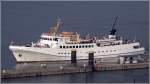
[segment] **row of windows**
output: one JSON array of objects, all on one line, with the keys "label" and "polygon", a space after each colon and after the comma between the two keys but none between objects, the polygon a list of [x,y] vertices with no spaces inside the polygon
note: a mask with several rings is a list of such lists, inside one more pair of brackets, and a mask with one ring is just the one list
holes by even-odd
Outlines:
[{"label": "row of windows", "polygon": [[[98,51],[98,53],[103,52],[104,53],[105,52],[109,52],[109,51],[105,50],[107,51]],[[57,53],[60,54],[72,54],[70,53]],[[117,50],[110,50],[111,53],[112,52]],[[82,53],[81,51],[80,53]],[[96,52],[95,51],[95,53],[96,53]]]},{"label": "row of windows", "polygon": [[[52,38],[40,38],[43,40],[48,40],[52,41]],[[58,41],[58,38],[53,38],[53,41]]]},{"label": "row of windows", "polygon": [[69,53],[57,53],[60,54],[71,54]]},{"label": "row of windows", "polygon": [[94,46],[92,45],[81,45],[77,46],[60,46],[60,48],[90,48]]},{"label": "row of windows", "polygon": [[107,51],[98,51],[98,53],[103,52],[112,52],[117,50],[109,50],[111,51],[105,50]]}]

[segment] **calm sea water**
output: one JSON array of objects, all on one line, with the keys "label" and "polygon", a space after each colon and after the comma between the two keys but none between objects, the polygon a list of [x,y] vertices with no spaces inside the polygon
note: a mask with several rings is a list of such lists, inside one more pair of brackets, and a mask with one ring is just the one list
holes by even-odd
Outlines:
[{"label": "calm sea water", "polygon": [[124,70],[113,71],[109,71],[95,72],[81,73],[71,74],[55,75],[46,76],[36,77],[32,77],[16,78],[6,79],[2,79],[2,82],[7,83],[147,83],[149,82],[148,73],[149,72],[148,69],[139,69],[137,70],[128,70],[122,71]]},{"label": "calm sea water", "polygon": [[[24,44],[37,41],[37,39],[39,39],[41,33],[46,32],[50,29],[50,27],[54,25],[57,18],[60,17],[63,19],[64,24],[62,28],[59,30],[64,31],[71,31],[80,33],[81,35],[85,35],[89,33],[93,33],[93,32],[100,36],[107,35],[111,29],[114,17],[118,16],[119,20],[116,26],[117,30],[117,35],[123,36],[124,39],[132,39],[137,38],[135,39],[140,40],[141,45],[145,47],[147,54],[149,50],[148,48],[149,44],[149,37],[148,39],[149,30],[148,26],[149,24],[148,17],[149,19],[148,8],[148,2],[144,1],[129,1],[131,2],[125,1],[126,2],[121,1],[117,1],[111,2],[112,1],[103,2],[105,1],[93,2],[66,2],[68,1],[62,2],[45,2],[47,1],[41,2],[20,2],[14,1],[12,2],[2,2],[2,27],[1,31],[2,39],[2,45],[1,43],[2,51],[1,58],[2,68],[12,68],[16,65],[16,61],[12,54],[9,50],[8,47],[11,41],[18,43]],[[27,78],[15,79],[11,79],[8,81],[17,82],[57,82],[71,82],[80,82],[83,80],[80,77],[84,76],[85,74],[73,74],[68,75],[48,76]],[[115,81],[116,82],[118,81],[122,82],[129,79],[129,82],[131,82],[130,77],[132,78],[132,76],[129,71],[125,72],[121,71],[115,71],[111,72],[95,72],[90,76],[88,76],[88,81],[91,82],[104,82],[106,81],[111,82]],[[137,81],[146,82],[148,81],[148,69],[142,69],[138,70],[131,70],[134,72],[135,78],[135,79],[139,77],[141,80],[138,79]],[[125,75],[129,75],[129,78],[124,76]],[[109,77],[109,81],[107,80]],[[144,77],[141,76],[144,75]],[[51,79],[53,80],[48,80]]]}]

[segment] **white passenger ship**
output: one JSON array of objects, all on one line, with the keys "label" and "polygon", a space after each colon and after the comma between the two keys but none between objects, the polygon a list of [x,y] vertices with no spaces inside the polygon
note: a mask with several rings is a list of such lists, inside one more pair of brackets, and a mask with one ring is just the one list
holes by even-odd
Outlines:
[{"label": "white passenger ship", "polygon": [[88,54],[90,51],[94,52],[94,58],[96,59],[103,58],[114,57],[130,55],[134,55],[143,54],[144,52],[144,48],[140,46],[140,43],[136,41],[123,41],[123,39],[115,35],[116,31],[116,30],[114,27],[117,19],[115,19],[115,21],[109,35],[107,37],[99,38],[94,37],[88,38],[81,38],[79,34],[78,33],[70,32],[59,32],[59,29],[62,24],[62,20],[60,19],[58,19],[56,26],[52,27],[50,32],[45,33],[41,34],[41,37],[39,41],[35,43],[32,42],[30,46],[23,46],[15,45],[13,42],[9,47],[9,48],[13,53],[18,63],[19,62],[36,62],[55,61],[64,61],[71,60],[71,51],[76,51],[77,60],[82,60],[88,59]]}]

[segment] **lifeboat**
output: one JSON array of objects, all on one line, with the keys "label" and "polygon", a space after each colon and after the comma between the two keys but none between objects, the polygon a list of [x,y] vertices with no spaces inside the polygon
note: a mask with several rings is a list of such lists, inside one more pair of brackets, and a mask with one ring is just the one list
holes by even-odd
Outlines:
[{"label": "lifeboat", "polygon": [[63,32],[60,34],[64,37],[70,37],[76,34],[73,32]]}]

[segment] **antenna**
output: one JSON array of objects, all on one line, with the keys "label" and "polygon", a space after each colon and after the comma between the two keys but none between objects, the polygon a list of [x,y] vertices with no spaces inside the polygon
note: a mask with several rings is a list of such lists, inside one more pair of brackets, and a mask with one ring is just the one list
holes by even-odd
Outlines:
[{"label": "antenna", "polygon": [[115,29],[115,26],[118,19],[118,15],[116,18],[115,16],[115,20],[112,26],[112,29]]},{"label": "antenna", "polygon": [[118,18],[118,17],[119,16],[115,17],[115,20],[112,26],[112,30],[110,31],[110,35],[115,35],[115,34],[117,30],[115,28],[116,23]]}]

